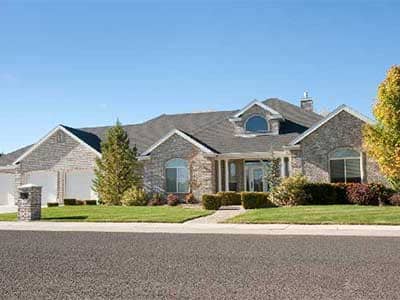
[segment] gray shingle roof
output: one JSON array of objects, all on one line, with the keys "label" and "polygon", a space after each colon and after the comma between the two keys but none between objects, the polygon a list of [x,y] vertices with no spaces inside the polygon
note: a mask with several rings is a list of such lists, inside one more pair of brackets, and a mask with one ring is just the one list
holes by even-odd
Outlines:
[{"label": "gray shingle roof", "polygon": [[[173,129],[178,129],[186,133],[216,152],[221,153],[262,152],[271,150],[280,150],[303,131],[323,117],[313,112],[306,112],[299,107],[282,100],[275,98],[271,98],[262,102],[280,113],[286,120],[284,126],[285,130],[279,135],[268,135],[251,138],[241,137],[234,136],[234,125],[228,120],[239,110],[167,115],[162,115],[141,124],[125,125],[124,128],[127,132],[132,146],[136,146],[139,152],[143,152],[166,135]],[[68,130],[94,148],[100,151],[100,144],[110,126],[101,127],[81,128],[79,129],[63,126]],[[25,147],[0,158],[0,166],[6,162],[14,161],[10,157],[18,158],[29,147]]]}]

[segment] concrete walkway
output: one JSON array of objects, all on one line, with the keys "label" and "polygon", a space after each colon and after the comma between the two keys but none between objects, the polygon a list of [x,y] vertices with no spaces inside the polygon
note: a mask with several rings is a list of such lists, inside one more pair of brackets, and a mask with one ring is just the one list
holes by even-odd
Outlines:
[{"label": "concrete walkway", "polygon": [[386,237],[400,237],[400,226],[382,226],[360,225],[307,225],[263,224],[200,224],[186,223],[182,224],[144,223],[101,223],[79,222],[0,222],[0,230],[42,231],[79,231],[112,232],[131,232],[154,233],[209,234],[233,234],[256,235],[300,235],[343,236],[363,236]]},{"label": "concrete walkway", "polygon": [[214,224],[221,223],[228,219],[243,213],[245,212],[245,209],[241,206],[226,206],[222,207],[213,214],[211,215],[199,218],[185,222],[185,224]]}]

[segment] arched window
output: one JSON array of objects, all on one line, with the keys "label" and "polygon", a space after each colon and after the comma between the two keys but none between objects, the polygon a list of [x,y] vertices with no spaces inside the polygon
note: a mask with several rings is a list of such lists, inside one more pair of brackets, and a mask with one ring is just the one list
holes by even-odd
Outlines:
[{"label": "arched window", "polygon": [[333,151],[330,156],[330,174],[331,182],[342,182],[346,183],[357,182],[361,182],[361,157],[360,152],[352,149],[346,148],[340,148]]},{"label": "arched window", "polygon": [[166,191],[169,193],[189,193],[189,177],[188,162],[185,160],[176,158],[178,159],[173,159],[168,161],[165,166],[166,170]]},{"label": "arched window", "polygon": [[266,119],[261,116],[252,116],[247,120],[245,125],[245,129],[247,132],[264,133],[268,131],[268,124],[266,120]]}]

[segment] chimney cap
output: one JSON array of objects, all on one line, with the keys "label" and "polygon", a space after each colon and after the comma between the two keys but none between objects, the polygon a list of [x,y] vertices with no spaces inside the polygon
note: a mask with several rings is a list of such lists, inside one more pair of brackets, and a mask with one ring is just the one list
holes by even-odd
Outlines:
[{"label": "chimney cap", "polygon": [[307,91],[304,91],[303,95],[303,99],[310,99],[309,94],[310,93],[306,90]]}]

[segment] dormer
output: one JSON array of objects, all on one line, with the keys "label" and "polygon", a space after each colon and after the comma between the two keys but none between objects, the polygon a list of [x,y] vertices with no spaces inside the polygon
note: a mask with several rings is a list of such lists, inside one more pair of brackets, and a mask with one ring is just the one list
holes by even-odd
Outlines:
[{"label": "dormer", "polygon": [[278,112],[265,104],[257,100],[254,100],[241,110],[230,118],[230,120],[235,126],[235,136],[253,137],[261,135],[278,135],[279,131],[280,123],[283,119],[282,115]]}]

